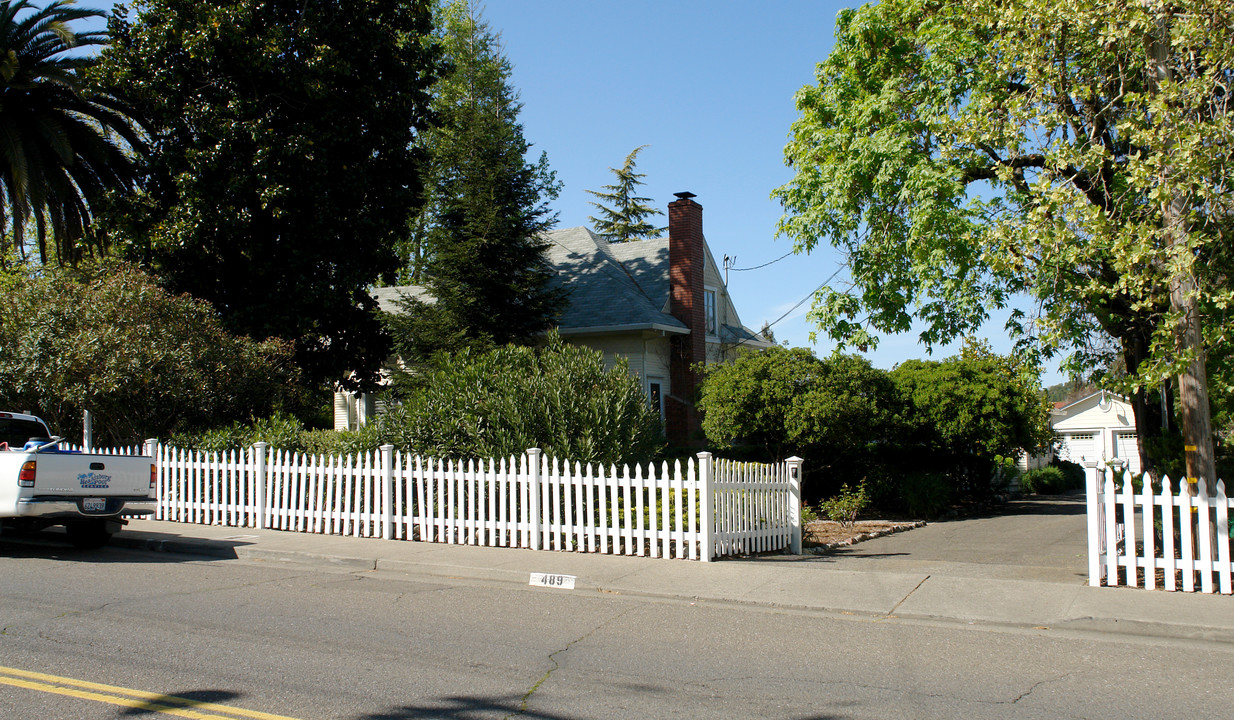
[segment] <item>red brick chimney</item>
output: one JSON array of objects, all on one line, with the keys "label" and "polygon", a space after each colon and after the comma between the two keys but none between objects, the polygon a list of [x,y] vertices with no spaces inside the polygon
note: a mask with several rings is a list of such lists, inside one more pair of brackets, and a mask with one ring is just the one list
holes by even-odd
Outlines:
[{"label": "red brick chimney", "polygon": [[670,312],[690,329],[690,334],[673,336],[671,340],[670,373],[671,393],[666,404],[666,431],[670,444],[680,446],[699,444],[700,419],[694,405],[697,377],[691,366],[705,361],[704,274],[705,257],[702,224],[702,206],[692,200],[692,192],[675,193],[679,199],[669,204],[669,238]]}]

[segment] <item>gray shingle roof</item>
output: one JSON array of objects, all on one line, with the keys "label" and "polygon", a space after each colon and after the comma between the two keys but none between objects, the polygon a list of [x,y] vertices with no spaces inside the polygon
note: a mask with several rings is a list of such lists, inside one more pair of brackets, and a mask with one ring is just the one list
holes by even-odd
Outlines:
[{"label": "gray shingle roof", "polygon": [[[548,247],[545,253],[554,272],[553,284],[567,290],[569,301],[559,320],[560,332],[565,335],[614,330],[653,329],[684,333],[689,331],[683,323],[665,311],[669,295],[668,244],[667,238],[612,244],[582,226],[547,232]],[[405,295],[432,302],[432,298],[423,287],[411,285],[377,288],[372,293],[383,311],[398,313],[398,297]]]},{"label": "gray shingle roof", "polygon": [[681,321],[664,311],[668,297],[668,239],[646,240],[612,244],[582,226],[548,232],[548,258],[555,271],[555,281],[569,293],[569,303],[559,322],[563,334],[620,328],[635,329],[655,329],[684,332],[688,330]]},{"label": "gray shingle roof", "polygon": [[[548,245],[546,255],[554,273],[553,283],[568,292],[569,302],[558,321],[563,336],[617,330],[653,329],[676,333],[687,333],[688,327],[668,312],[670,288],[669,277],[669,242],[667,237],[610,244],[602,237],[581,226],[551,231],[546,234]],[[433,302],[433,298],[421,286],[395,286],[375,289],[373,294],[384,312],[399,312],[397,301],[400,295],[412,296],[426,302]],[[719,336],[723,343],[765,347],[772,345],[750,328],[723,325]]]}]

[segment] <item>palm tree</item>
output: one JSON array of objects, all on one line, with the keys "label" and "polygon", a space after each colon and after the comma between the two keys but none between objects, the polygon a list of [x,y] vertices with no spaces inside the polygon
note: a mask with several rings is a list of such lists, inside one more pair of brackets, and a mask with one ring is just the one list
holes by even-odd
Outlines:
[{"label": "palm tree", "polygon": [[106,17],[103,11],[74,7],[74,0],[57,0],[40,9],[28,0],[0,0],[0,137],[0,259],[15,245],[23,259],[27,251],[27,229],[32,220],[41,263],[75,264],[87,252],[102,251],[92,230],[92,205],[98,205],[110,190],[132,190],[137,175],[128,151],[143,147],[130,111],[114,97],[88,91],[81,75],[95,58],[71,50],[106,44],[107,32],[74,32],[68,24],[85,19]]}]

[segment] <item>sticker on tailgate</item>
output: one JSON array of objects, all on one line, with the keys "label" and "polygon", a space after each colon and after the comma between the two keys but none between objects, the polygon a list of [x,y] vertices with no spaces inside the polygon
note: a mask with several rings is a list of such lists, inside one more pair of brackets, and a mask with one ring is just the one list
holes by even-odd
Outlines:
[{"label": "sticker on tailgate", "polygon": [[89,472],[77,475],[80,483],[80,487],[84,489],[108,489],[112,476],[100,473]]}]

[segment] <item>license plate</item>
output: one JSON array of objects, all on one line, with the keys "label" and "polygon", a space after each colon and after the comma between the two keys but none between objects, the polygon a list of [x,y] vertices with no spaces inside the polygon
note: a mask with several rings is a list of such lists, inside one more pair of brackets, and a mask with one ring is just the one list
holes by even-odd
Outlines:
[{"label": "license plate", "polygon": [[107,504],[105,498],[83,498],[82,505],[83,512],[105,512]]}]

